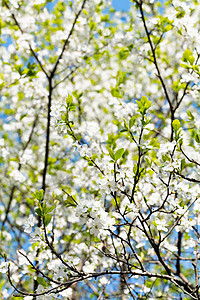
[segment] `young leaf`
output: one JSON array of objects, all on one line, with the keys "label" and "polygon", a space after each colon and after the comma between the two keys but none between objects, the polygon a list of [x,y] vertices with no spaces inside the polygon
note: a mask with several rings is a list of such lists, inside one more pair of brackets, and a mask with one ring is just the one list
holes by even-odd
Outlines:
[{"label": "young leaf", "polygon": [[46,207],[45,212],[45,214],[47,214],[54,210],[56,206],[54,205],[50,207]]},{"label": "young leaf", "polygon": [[187,110],[187,113],[189,121],[194,121],[195,118],[194,117],[190,110]]},{"label": "young leaf", "polygon": [[131,129],[133,125],[134,125],[136,120],[136,116],[133,116],[129,121],[129,128]]},{"label": "young leaf", "polygon": [[185,158],[184,157],[181,161],[181,171],[183,171],[185,166],[186,166]]},{"label": "young leaf", "polygon": [[42,277],[37,277],[37,279],[36,279],[38,283],[44,287],[48,286],[47,285],[47,284],[44,278]]},{"label": "young leaf", "polygon": [[109,147],[107,147],[107,148],[109,152],[110,157],[114,160],[115,160],[115,156],[113,150]]},{"label": "young leaf", "polygon": [[124,128],[119,131],[121,132],[127,132],[129,130]]},{"label": "young leaf", "polygon": [[128,126],[126,120],[124,118],[122,119],[124,123],[124,129],[127,129],[128,132]]},{"label": "young leaf", "polygon": [[38,216],[42,217],[43,215],[43,213],[40,208],[36,208],[35,211]]},{"label": "young leaf", "polygon": [[72,106],[71,105],[73,101],[73,97],[70,95],[68,95],[66,99],[66,103],[68,106]]},{"label": "young leaf", "polygon": [[193,66],[195,59],[191,50],[188,49],[187,48],[183,54],[183,60],[182,58],[183,62],[189,62],[191,66],[192,64]]},{"label": "young leaf", "polygon": [[200,135],[198,134],[196,134],[195,136],[195,140],[199,145],[200,141]]},{"label": "young leaf", "polygon": [[41,188],[40,190],[35,192],[35,196],[38,201],[41,202],[43,199],[43,191]]},{"label": "young leaf", "polygon": [[50,223],[52,216],[49,214],[47,214],[46,216],[45,214],[44,221],[45,226],[46,226]]},{"label": "young leaf", "polygon": [[116,161],[121,158],[124,152],[124,148],[120,148],[122,149],[118,149],[114,155],[115,161]]},{"label": "young leaf", "polygon": [[112,96],[118,98],[122,98],[122,95],[120,93],[118,88],[111,87],[111,92]]},{"label": "young leaf", "polygon": [[71,105],[69,108],[69,112],[70,111],[76,110],[76,106],[75,105]]},{"label": "young leaf", "polygon": [[77,205],[72,196],[69,195],[67,198],[67,200],[65,202],[66,207],[76,207]]},{"label": "young leaf", "polygon": [[151,100],[150,102],[146,96],[142,96],[142,98],[138,101],[137,99],[136,102],[138,106],[138,111],[143,115],[145,115],[147,110],[151,107]]},{"label": "young leaf", "polygon": [[172,123],[173,129],[174,127],[175,132],[177,132],[181,126],[180,123],[181,122],[177,119],[175,119]]}]

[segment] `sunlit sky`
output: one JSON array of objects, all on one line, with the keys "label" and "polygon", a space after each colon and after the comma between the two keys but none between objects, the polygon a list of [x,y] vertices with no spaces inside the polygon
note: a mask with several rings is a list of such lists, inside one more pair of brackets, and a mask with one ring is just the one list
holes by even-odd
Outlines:
[{"label": "sunlit sky", "polygon": [[116,10],[122,10],[126,11],[129,10],[130,6],[130,0],[112,0],[113,6],[114,6]]}]

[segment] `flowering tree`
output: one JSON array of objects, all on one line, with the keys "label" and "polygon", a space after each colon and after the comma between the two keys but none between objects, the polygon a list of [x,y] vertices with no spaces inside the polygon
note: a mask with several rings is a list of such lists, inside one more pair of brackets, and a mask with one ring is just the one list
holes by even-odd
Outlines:
[{"label": "flowering tree", "polygon": [[0,210],[1,214],[0,271],[1,299],[8,299],[163,299],[200,299],[199,286],[199,233],[200,187],[199,169],[200,163],[199,146],[200,142],[199,105],[200,7],[198,1],[166,1],[132,0],[129,12],[115,12],[109,0],[78,0],[70,1],[32,0],[4,0],[0,9],[1,39],[0,106],[1,110],[0,161],[1,175]]}]

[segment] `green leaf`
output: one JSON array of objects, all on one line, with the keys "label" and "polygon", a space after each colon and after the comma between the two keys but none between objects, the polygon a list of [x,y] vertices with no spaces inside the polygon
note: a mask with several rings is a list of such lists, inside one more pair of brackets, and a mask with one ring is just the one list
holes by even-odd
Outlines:
[{"label": "green leaf", "polygon": [[71,105],[73,101],[73,99],[72,95],[69,95],[69,93],[66,99],[66,103],[68,106],[72,106]]},{"label": "green leaf", "polygon": [[61,114],[61,119],[65,122],[69,121],[68,120],[68,112],[64,114]]},{"label": "green leaf", "polygon": [[180,128],[182,126],[180,125],[180,121],[177,119],[175,119],[172,123],[172,125],[176,133]]},{"label": "green leaf", "polygon": [[48,286],[47,285],[47,284],[44,278],[42,277],[37,277],[37,279],[36,279],[38,283],[44,287]]},{"label": "green leaf", "polygon": [[72,94],[76,99],[80,101],[81,96],[82,98],[83,92],[79,93],[77,91],[73,91],[75,92],[72,92]]},{"label": "green leaf", "polygon": [[157,222],[156,224],[155,220],[152,220],[152,224],[156,227],[157,227]]},{"label": "green leaf", "polygon": [[124,152],[124,148],[120,148],[122,149],[118,149],[114,155],[115,159],[115,161],[116,161],[121,158]]},{"label": "green leaf", "polygon": [[36,214],[40,216],[41,218],[43,215],[43,213],[40,208],[36,208],[35,210]]},{"label": "green leaf", "polygon": [[121,72],[123,71],[119,70],[116,77],[117,77],[117,86],[118,86],[123,83],[125,82],[126,78],[126,72]]},{"label": "green leaf", "polygon": [[156,138],[152,138],[149,144],[151,146],[156,147],[154,148],[159,148],[160,145]]},{"label": "green leaf", "polygon": [[165,32],[169,31],[174,27],[170,24],[169,24],[165,26],[164,31]]},{"label": "green leaf", "polygon": [[88,11],[85,9],[83,9],[82,12],[83,13],[87,16],[88,16]]},{"label": "green leaf", "polygon": [[185,166],[186,166],[185,158],[184,157],[181,161],[181,171],[183,171]]},{"label": "green leaf", "polygon": [[180,146],[184,145],[183,144],[183,138],[179,138],[179,140],[178,141]]},{"label": "green leaf", "polygon": [[129,121],[129,128],[131,129],[133,125],[134,125],[136,120],[136,116],[133,116]]},{"label": "green leaf", "polygon": [[5,82],[2,82],[0,85],[0,90],[5,86]]},{"label": "green leaf", "polygon": [[74,200],[72,196],[69,195],[67,198],[67,200],[65,202],[65,206],[68,207],[76,207],[77,205]]},{"label": "green leaf", "polygon": [[200,141],[200,135],[196,133],[195,138],[195,140],[199,145]]},{"label": "green leaf", "polygon": [[69,130],[67,130],[68,135],[72,136],[74,134]]},{"label": "green leaf", "polygon": [[128,129],[124,129],[126,128],[122,129],[121,128],[120,132],[128,132]]},{"label": "green leaf", "polygon": [[97,237],[94,237],[93,241],[94,239],[94,242],[98,243],[101,242],[101,239]]},{"label": "green leaf", "polygon": [[151,100],[150,102],[146,96],[144,96],[138,101],[137,99],[136,102],[138,106],[138,111],[143,115],[145,115],[147,110],[151,107]]},{"label": "green leaf", "polygon": [[199,76],[199,69],[198,65],[194,65],[193,64],[192,69],[198,73]]},{"label": "green leaf", "polygon": [[182,9],[179,8],[177,15],[176,13],[176,18],[179,19],[183,18],[185,15],[185,11],[181,8]]},{"label": "green leaf", "polygon": [[69,112],[70,111],[76,110],[76,106],[75,105],[71,105],[69,108]]},{"label": "green leaf", "polygon": [[54,210],[56,207],[55,205],[54,205],[50,207],[46,207],[45,210],[45,214],[47,214]]},{"label": "green leaf", "polygon": [[40,190],[35,192],[35,196],[38,201],[41,202],[43,199],[43,191],[41,188]]},{"label": "green leaf", "polygon": [[122,95],[120,93],[118,88],[111,87],[111,95],[114,97],[118,98],[122,98]]},{"label": "green leaf", "polygon": [[50,222],[52,217],[50,214],[49,214],[48,214],[44,216],[44,223],[46,227]]},{"label": "green leaf", "polygon": [[110,147],[107,147],[107,148],[109,152],[110,157],[115,161],[115,155],[113,151]]},{"label": "green leaf", "polygon": [[182,57],[183,62],[189,62],[191,66],[192,64],[193,66],[195,59],[191,50],[188,49],[187,48],[183,54],[183,59]]},{"label": "green leaf", "polygon": [[181,90],[180,80],[176,80],[178,81],[173,81],[173,85],[171,86],[172,88],[175,92],[179,92],[180,88]]},{"label": "green leaf", "polygon": [[187,109],[187,113],[189,121],[194,121],[195,118],[194,117],[192,113],[188,110]]},{"label": "green leaf", "polygon": [[134,164],[133,169],[133,173],[136,175],[138,168],[137,164]]},{"label": "green leaf", "polygon": [[126,59],[129,55],[130,52],[129,49],[124,47],[125,48],[121,48],[118,54],[120,60]]},{"label": "green leaf", "polygon": [[180,63],[180,66],[186,69],[190,69],[191,68],[190,65],[189,65],[185,63]]},{"label": "green leaf", "polygon": [[124,129],[127,129],[128,132],[128,126],[126,120],[124,118],[122,119],[124,123]]}]

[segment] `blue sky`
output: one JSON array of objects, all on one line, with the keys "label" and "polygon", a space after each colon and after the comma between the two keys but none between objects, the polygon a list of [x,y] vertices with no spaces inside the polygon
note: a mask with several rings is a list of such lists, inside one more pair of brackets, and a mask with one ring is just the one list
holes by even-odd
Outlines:
[{"label": "blue sky", "polygon": [[125,11],[129,10],[130,6],[130,0],[112,0],[112,3],[115,9],[117,10],[121,10]]},{"label": "blue sky", "polygon": [[[130,7],[130,0],[112,0],[112,3],[115,9],[118,10],[128,11]],[[52,4],[50,1],[47,5],[47,7],[51,7],[52,5]]]}]

